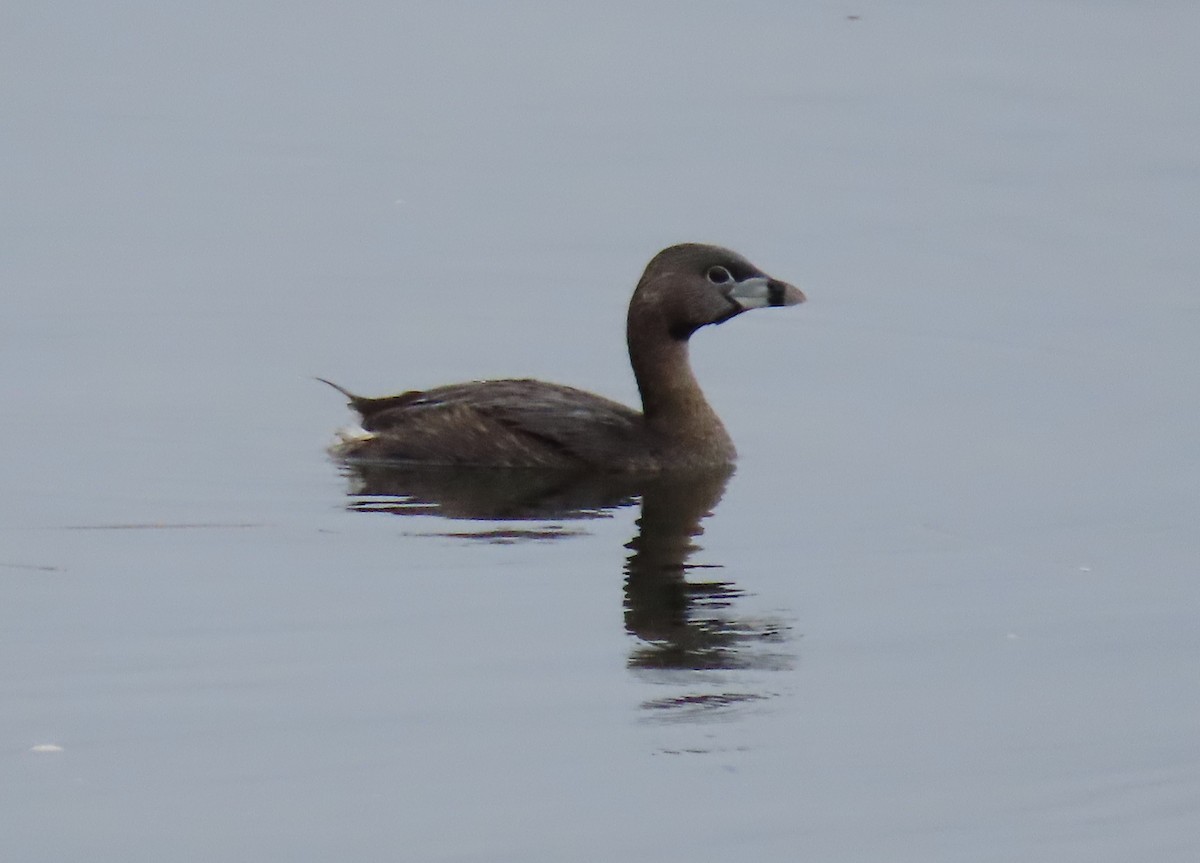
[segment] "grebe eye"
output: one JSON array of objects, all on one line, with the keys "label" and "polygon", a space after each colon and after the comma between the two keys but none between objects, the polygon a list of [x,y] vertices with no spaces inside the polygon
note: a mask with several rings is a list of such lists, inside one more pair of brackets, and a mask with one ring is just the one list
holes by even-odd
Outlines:
[{"label": "grebe eye", "polygon": [[707,272],[707,277],[710,282],[714,284],[723,284],[732,281],[732,276],[728,270],[722,266],[713,266]]}]

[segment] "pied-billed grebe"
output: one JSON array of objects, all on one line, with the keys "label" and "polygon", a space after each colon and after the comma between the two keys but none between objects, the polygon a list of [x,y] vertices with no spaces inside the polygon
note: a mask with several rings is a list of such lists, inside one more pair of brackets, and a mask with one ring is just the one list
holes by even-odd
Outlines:
[{"label": "pied-billed grebe", "polygon": [[805,296],[794,286],[769,277],[737,253],[719,247],[683,243],[663,250],[650,261],[631,299],[627,319],[627,339],[630,358],[643,403],[643,413],[579,389],[527,379],[468,382],[380,398],[359,397],[325,380],[349,398],[349,405],[362,416],[361,429],[341,432],[333,454],[346,459],[465,466],[553,468],[631,472],[702,468],[731,464],[737,453],[727,431],[701,391],[688,361],[688,339],[700,327],[725,321],[751,308],[800,304]]}]

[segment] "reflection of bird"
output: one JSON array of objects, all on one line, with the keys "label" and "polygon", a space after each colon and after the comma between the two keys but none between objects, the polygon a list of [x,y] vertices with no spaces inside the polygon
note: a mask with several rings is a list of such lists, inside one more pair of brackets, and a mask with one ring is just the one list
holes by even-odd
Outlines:
[{"label": "reflection of bird", "polygon": [[[680,671],[728,672],[777,670],[791,667],[790,630],[786,620],[746,615],[738,610],[744,593],[732,579],[708,579],[704,575],[723,575],[723,567],[692,563],[703,523],[717,507],[733,469],[727,466],[705,470],[640,473],[550,469],[504,469],[351,462],[343,466],[351,483],[349,507],[356,511],[477,521],[479,528],[467,527],[433,535],[491,543],[561,540],[587,532],[582,521],[609,517],[616,510],[641,503],[636,533],[630,540],[624,570],[624,626],[635,639],[627,664],[643,681],[667,687],[659,696],[642,702],[658,719],[693,718],[768,699],[774,694],[742,676],[677,676]],[[694,573],[705,580],[689,580]]]},{"label": "reflection of bird", "polygon": [[618,508],[632,505],[646,484],[635,474],[549,469],[487,469],[392,463],[352,462],[344,466],[351,483],[351,509],[374,512],[393,512],[399,515],[437,515],[445,518],[490,521],[571,520],[599,518]]},{"label": "reflection of bird", "polygon": [[791,285],[771,278],[734,252],[713,246],[686,244],[667,248],[650,261],[632,297],[626,322],[629,354],[642,399],[643,413],[579,389],[531,380],[496,380],[457,384],[381,398],[361,398],[325,380],[348,397],[350,406],[362,415],[362,429],[342,434],[334,454],[350,459],[471,466],[595,469],[628,472],[721,466],[731,463],[737,454],[724,426],[702,393],[688,362],[688,339],[700,326],[721,323],[751,308],[791,305],[804,301],[803,293]]},{"label": "reflection of bird", "polygon": [[[627,631],[642,641],[630,655],[630,667],[651,670],[704,670],[787,667],[791,658],[778,652],[778,646],[787,640],[787,626],[780,621],[747,618],[732,612],[742,592],[733,581],[717,580],[689,581],[690,572],[715,568],[689,562],[699,547],[693,540],[703,532],[702,522],[714,511],[724,491],[731,469],[698,473],[676,478],[665,474],[663,481],[645,486],[637,534],[626,546],[631,552],[625,564],[625,623]],[[741,699],[724,692],[707,706],[727,703],[726,698]],[[655,703],[648,706],[677,706]]]}]

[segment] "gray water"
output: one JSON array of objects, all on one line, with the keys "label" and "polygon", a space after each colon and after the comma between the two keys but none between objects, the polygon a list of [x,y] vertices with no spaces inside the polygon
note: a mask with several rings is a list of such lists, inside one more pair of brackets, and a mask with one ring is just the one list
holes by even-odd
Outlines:
[{"label": "gray water", "polygon": [[[1200,853],[1200,337],[1199,7],[1185,3],[930,3],[503,5],[9,4],[0,16],[0,292],[0,816],[0,857],[12,861],[448,860],[1194,861]],[[349,413],[314,374],[372,394],[487,376],[536,376],[636,401],[622,342],[624,303],[647,258],[684,239],[724,243],[809,293],[808,305],[749,315],[696,336],[696,371],[743,453],[736,474],[701,487],[530,491],[514,501],[463,488],[346,475],[322,451]]]}]

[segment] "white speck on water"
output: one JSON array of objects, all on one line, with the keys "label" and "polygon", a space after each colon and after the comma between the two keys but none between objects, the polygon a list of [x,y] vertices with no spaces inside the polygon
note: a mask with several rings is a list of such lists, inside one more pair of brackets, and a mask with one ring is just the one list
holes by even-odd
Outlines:
[{"label": "white speck on water", "polygon": [[38,744],[30,747],[29,752],[42,754],[47,753],[60,753],[64,751],[64,747],[54,744],[45,743],[43,744]]}]

